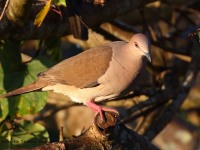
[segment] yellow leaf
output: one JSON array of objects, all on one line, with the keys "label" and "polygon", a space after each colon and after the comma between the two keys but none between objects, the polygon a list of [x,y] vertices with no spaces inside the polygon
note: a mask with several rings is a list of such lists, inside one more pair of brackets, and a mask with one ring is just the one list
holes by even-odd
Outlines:
[{"label": "yellow leaf", "polygon": [[40,27],[43,21],[50,9],[50,5],[52,0],[49,0],[45,5],[42,10],[38,13],[34,21],[34,25],[37,25],[35,26]]}]

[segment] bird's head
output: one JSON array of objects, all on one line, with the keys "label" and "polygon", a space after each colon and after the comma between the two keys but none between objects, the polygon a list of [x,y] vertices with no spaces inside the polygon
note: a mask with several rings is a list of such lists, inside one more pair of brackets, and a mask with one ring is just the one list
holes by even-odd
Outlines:
[{"label": "bird's head", "polygon": [[143,56],[147,57],[147,59],[151,62],[150,48],[150,44],[147,37],[143,34],[139,33],[140,34],[135,34],[131,39],[129,43],[132,43],[130,44],[136,48],[134,49],[137,49],[141,54]]}]

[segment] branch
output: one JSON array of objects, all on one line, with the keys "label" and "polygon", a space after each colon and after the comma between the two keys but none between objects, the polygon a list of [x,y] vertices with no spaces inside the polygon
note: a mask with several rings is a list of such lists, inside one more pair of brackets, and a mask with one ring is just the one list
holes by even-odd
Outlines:
[{"label": "branch", "polygon": [[135,149],[142,150],[146,149],[151,150],[158,150],[158,148],[157,148],[142,136],[137,134],[137,133],[127,128],[121,123],[119,121],[116,117],[115,114],[107,113],[105,115],[106,121],[104,122],[103,123],[99,115],[96,116],[94,120],[94,124],[85,132],[81,135],[77,137],[75,137],[71,139],[67,139],[62,142],[53,143],[47,144],[33,148],[30,150],[51,149],[66,149],[70,150],[79,149],[87,150],[94,149],[101,149],[99,150],[108,149]]},{"label": "branch", "polygon": [[[39,39],[47,37],[58,37],[70,34],[69,27],[69,23],[68,19],[69,15],[67,9],[69,8],[60,7],[62,14],[63,18],[61,21],[60,15],[50,10],[43,23],[38,29],[34,26],[33,22],[37,13],[44,7],[36,3],[37,4],[32,5],[31,9],[27,9],[30,8],[24,5],[24,3],[20,3],[20,1],[27,2],[26,0],[10,0],[10,1],[6,15],[3,18],[0,23],[0,35],[1,35],[0,39],[16,39],[20,40],[29,39]],[[101,24],[101,23],[113,20],[115,17],[119,16],[144,5],[155,0],[145,0],[141,1],[133,0],[128,0],[124,1],[118,0],[108,0],[103,6],[97,6],[91,3],[83,1],[82,8],[82,19],[85,24],[91,28],[93,28]],[[11,19],[9,11],[11,7],[10,4],[16,4],[21,5],[21,7],[17,7],[22,9],[23,14],[15,13],[22,10],[18,9],[12,13],[15,19]],[[24,23],[22,18],[27,15],[24,14],[30,14],[26,20],[28,20],[22,27],[19,22]],[[1,12],[4,8],[0,8]],[[12,7],[13,9],[16,7]]]},{"label": "branch", "polygon": [[188,69],[186,74],[185,79],[178,89],[177,95],[174,97],[172,101],[164,111],[159,118],[154,121],[148,128],[145,134],[144,135],[150,140],[151,140],[166,127],[167,124],[171,121],[175,114],[179,109],[184,101],[188,95],[190,89],[193,85],[195,81],[199,70],[198,69],[198,65],[200,62],[200,55],[199,53],[200,45],[197,40],[192,41],[194,42],[192,52],[192,61]]}]

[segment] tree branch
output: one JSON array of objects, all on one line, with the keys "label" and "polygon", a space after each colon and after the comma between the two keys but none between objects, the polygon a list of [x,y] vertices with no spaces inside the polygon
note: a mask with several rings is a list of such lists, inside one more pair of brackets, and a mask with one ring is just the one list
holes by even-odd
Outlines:
[{"label": "tree branch", "polygon": [[145,134],[144,135],[150,140],[152,140],[157,134],[161,132],[172,119],[177,112],[188,95],[190,89],[193,85],[195,81],[199,70],[198,69],[198,65],[200,61],[200,56],[199,51],[200,45],[197,40],[192,41],[194,42],[192,52],[192,61],[188,69],[186,74],[185,79],[178,89],[177,95],[174,97],[172,101],[164,111],[159,118],[154,121],[148,128]]},{"label": "tree branch", "polygon": [[[0,39],[16,39],[20,40],[29,39],[39,39],[47,37],[58,37],[70,34],[69,28],[68,15],[69,15],[67,11],[68,8],[60,7],[62,14],[63,18],[61,21],[60,15],[50,10],[43,23],[40,28],[36,28],[33,24],[33,22],[37,13],[44,7],[36,3],[37,4],[32,5],[31,9],[27,9],[30,3],[26,4],[27,5],[23,10],[21,14],[17,12],[22,10],[20,8],[24,7],[25,3],[21,3],[20,0],[11,0],[10,1],[6,15],[3,18],[0,23],[0,35],[1,35]],[[83,1],[82,8],[82,20],[91,28],[93,28],[104,22],[113,20],[116,17],[126,13],[139,7],[143,6],[148,3],[155,0],[145,0],[141,1],[133,0],[128,0],[124,1],[118,0],[109,0],[102,6],[96,5]],[[17,10],[10,13],[11,4],[16,4],[20,5],[16,8]],[[24,19],[22,19],[26,14],[30,14],[28,18],[29,21],[22,26]],[[4,8],[0,8],[1,12]],[[21,1],[28,2],[25,0],[21,0]]]},{"label": "tree branch", "polygon": [[67,139],[62,142],[53,143],[47,144],[33,148],[30,150],[51,149],[65,149],[72,150],[76,149],[91,150],[97,149],[101,150],[108,149],[131,149],[146,150],[144,149],[153,150],[158,150],[158,148],[156,147],[147,140],[142,136],[131,130],[127,128],[116,118],[115,114],[113,114],[106,112],[105,117],[106,121],[102,122],[100,115],[96,115],[94,120],[94,124],[86,131],[79,136],[75,137],[71,139]]}]

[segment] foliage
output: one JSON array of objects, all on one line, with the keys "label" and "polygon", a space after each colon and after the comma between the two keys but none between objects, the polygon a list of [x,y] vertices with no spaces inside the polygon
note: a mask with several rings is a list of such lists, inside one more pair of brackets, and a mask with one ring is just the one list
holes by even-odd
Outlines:
[{"label": "foliage", "polygon": [[56,5],[61,6],[61,5],[65,7],[68,6],[66,4],[66,0],[53,0],[54,3],[56,3]]},{"label": "foliage", "polygon": [[40,27],[43,21],[50,9],[51,1],[52,0],[47,1],[47,2],[43,8],[37,15],[34,21],[34,25],[37,25],[35,26]]},{"label": "foliage", "polygon": [[[20,117],[27,114],[31,114],[35,113],[39,111],[45,106],[47,97],[47,92],[35,92],[33,93],[29,93],[16,96],[9,98],[0,100],[0,127],[2,135],[1,136],[1,142],[5,143],[4,146],[8,148],[15,146],[23,147],[32,147],[36,145],[41,144],[40,142],[31,142],[40,139],[43,135],[45,138],[45,142],[48,141],[48,135],[43,127],[40,125],[28,122],[23,122],[17,125],[14,121],[16,128],[9,129],[5,128],[8,118],[12,120],[17,117]],[[44,57],[40,56],[27,63],[22,63],[21,60],[20,48],[23,42],[17,41],[4,41],[0,47],[0,59],[1,63],[0,70],[0,76],[2,80],[0,82],[0,94],[6,93],[8,91],[15,89],[33,82],[36,80],[36,76],[38,73],[43,71],[50,67],[53,63],[49,60]],[[36,134],[38,136],[31,137]],[[22,137],[20,133],[24,135]]]},{"label": "foliage", "polygon": [[41,145],[46,143],[49,142],[49,136],[47,132],[43,126],[39,124],[35,124],[31,122],[27,121],[24,121],[20,123],[15,123],[13,127],[11,122],[5,122],[3,126],[1,126],[0,131],[1,129],[0,144],[1,145],[0,149],[20,148],[25,148],[23,147],[29,148],[35,146]]},{"label": "foliage", "polygon": [[[49,11],[51,7],[52,0],[48,0],[45,4],[44,6],[36,16],[35,20],[34,21],[34,25],[37,25],[35,26],[40,27],[45,18]],[[61,6],[61,5],[66,7],[66,1],[64,0],[53,0],[53,2],[54,2],[56,6]],[[55,10],[53,10],[56,12],[59,12]]]}]

